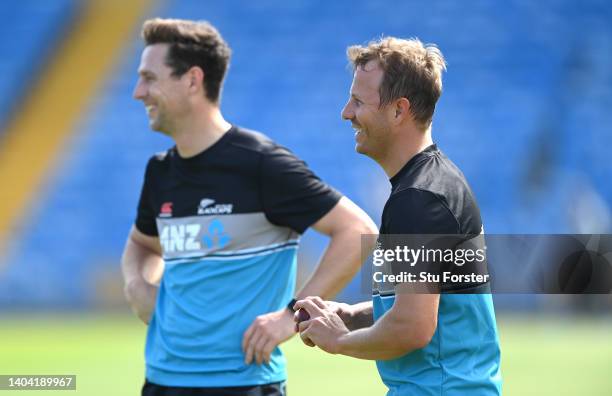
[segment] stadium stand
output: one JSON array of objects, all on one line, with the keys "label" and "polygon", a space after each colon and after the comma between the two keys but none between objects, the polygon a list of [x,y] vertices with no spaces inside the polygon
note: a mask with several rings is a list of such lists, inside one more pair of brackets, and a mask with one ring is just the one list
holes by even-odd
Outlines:
[{"label": "stadium stand", "polygon": [[4,126],[9,120],[10,115],[17,109],[24,96],[35,81],[46,61],[78,16],[80,8],[78,0],[56,0],[52,1],[38,0],[22,0],[17,2],[9,1],[0,3],[0,18],[3,22],[0,26],[0,36],[4,38],[0,43],[0,53],[11,55],[2,57],[0,61],[0,73],[3,77],[0,81],[0,127]]},{"label": "stadium stand", "polygon": [[[223,97],[224,114],[233,123],[263,131],[301,156],[325,179],[360,204],[377,220],[389,188],[386,178],[369,159],[357,156],[353,150],[353,132],[339,116],[347,97],[351,76],[344,53],[347,45],[365,42],[381,35],[414,36],[439,45],[448,60],[448,74],[434,124],[434,138],[442,149],[462,168],[477,194],[487,233],[573,232],[575,228],[568,210],[585,185],[607,205],[612,202],[611,171],[609,158],[612,93],[612,6],[604,1],[594,0],[579,3],[565,0],[550,4],[521,1],[507,3],[477,2],[468,4],[446,0],[432,3],[424,1],[394,3],[392,9],[378,2],[260,1],[165,1],[152,15],[208,20],[217,26],[235,51]],[[132,223],[145,165],[150,154],[168,148],[172,141],[149,131],[143,107],[131,98],[141,46],[135,26],[133,41],[128,45],[119,64],[80,121],[70,144],[64,150],[62,164],[48,175],[47,187],[23,221],[20,234],[14,237],[0,274],[0,306],[91,306],[107,300],[107,295],[120,294],[119,258],[127,232]],[[321,248],[318,238],[308,235],[304,244],[307,249]],[[349,289],[348,298],[358,293],[358,280]]]}]

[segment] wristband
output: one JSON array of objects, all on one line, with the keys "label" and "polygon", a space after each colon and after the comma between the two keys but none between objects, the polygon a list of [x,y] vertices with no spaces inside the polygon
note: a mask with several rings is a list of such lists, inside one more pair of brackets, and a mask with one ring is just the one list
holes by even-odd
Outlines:
[{"label": "wristband", "polygon": [[287,304],[286,309],[290,310],[291,312],[295,312],[294,308],[293,307],[297,301],[298,300],[294,298]]}]

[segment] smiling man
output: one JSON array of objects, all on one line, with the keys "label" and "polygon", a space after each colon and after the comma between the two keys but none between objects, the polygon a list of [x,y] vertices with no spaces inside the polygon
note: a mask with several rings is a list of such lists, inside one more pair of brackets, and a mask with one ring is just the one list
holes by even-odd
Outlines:
[{"label": "smiling man", "polygon": [[[342,112],[342,117],[351,122],[355,131],[356,151],[372,158],[381,166],[390,179],[391,193],[383,211],[380,234],[417,234],[421,235],[444,234],[479,236],[482,229],[480,213],[474,196],[462,173],[432,142],[431,128],[435,105],[442,92],[442,72],[445,68],[444,57],[434,45],[425,46],[417,39],[407,40],[388,37],[365,46],[353,46],[348,49],[348,56],[354,68],[350,98]],[[311,297],[297,302],[295,307],[306,309],[311,319],[297,323],[302,339],[309,346],[316,345],[328,352],[377,361],[378,370],[391,395],[458,395],[497,395],[501,393],[500,354],[492,299],[486,288],[453,289],[454,293],[423,293],[407,283],[374,282],[372,301],[354,305],[327,302],[318,297]]]},{"label": "smiling man", "polygon": [[146,379],[142,395],[285,395],[285,359],[277,346],[294,334],[293,315],[296,257],[299,235],[310,227],[330,237],[330,242],[313,275],[294,297],[301,298],[309,295],[334,296],[354,275],[360,267],[359,247],[361,234],[377,233],[375,225],[362,210],[316,177],[301,160],[263,135],[227,123],[220,110],[221,89],[230,58],[230,49],[215,28],[208,23],[183,20],[154,19],[144,23],[143,34],[146,46],[142,54],[134,97],[145,105],[151,129],[166,134],[174,140],[176,146],[151,158],[147,166],[135,223],[128,238],[122,260],[126,297],[134,311],[148,326],[146,345]]}]

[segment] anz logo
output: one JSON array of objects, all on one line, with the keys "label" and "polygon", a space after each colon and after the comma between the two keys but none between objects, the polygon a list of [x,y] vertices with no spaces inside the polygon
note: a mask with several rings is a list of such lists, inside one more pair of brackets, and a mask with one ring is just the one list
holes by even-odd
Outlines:
[{"label": "anz logo", "polygon": [[223,223],[220,220],[216,219],[211,221],[203,235],[200,236],[202,228],[201,224],[164,225],[160,234],[160,243],[165,253],[193,252],[202,250],[221,249],[230,244],[231,238],[225,231]]},{"label": "anz logo", "polygon": [[190,224],[188,225],[168,225],[164,226],[160,235],[160,243],[165,253],[172,252],[196,251],[201,249],[201,245],[197,238],[201,228],[200,224]]},{"label": "anz logo", "polygon": [[224,227],[221,221],[215,218],[210,224],[208,228],[208,233],[203,236],[202,239],[208,249],[212,249],[216,247],[220,249],[228,245],[231,239],[224,231]]}]

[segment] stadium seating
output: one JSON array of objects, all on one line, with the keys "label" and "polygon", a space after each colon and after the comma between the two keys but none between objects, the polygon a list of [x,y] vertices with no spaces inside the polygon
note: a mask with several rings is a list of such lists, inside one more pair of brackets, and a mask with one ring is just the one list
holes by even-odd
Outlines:
[{"label": "stadium seating", "polygon": [[47,60],[52,56],[63,35],[68,32],[80,9],[78,0],[22,0],[18,1],[5,1],[0,3],[0,36],[4,38],[0,43],[0,53],[4,55],[0,60],[0,113],[0,130],[6,125],[13,111],[17,109],[24,96],[40,74]]},{"label": "stadium seating", "polygon": [[[463,169],[479,200],[487,233],[573,232],[568,210],[584,182],[609,205],[612,200],[611,168],[608,164],[612,98],[612,6],[604,1],[575,2],[564,0],[550,4],[523,1],[462,3],[450,0],[397,2],[391,7],[379,2],[271,1],[177,1],[165,1],[152,15],[208,20],[218,27],[235,52],[223,96],[223,111],[231,122],[267,133],[306,160],[317,173],[368,210],[377,221],[389,190],[388,180],[371,160],[355,155],[351,126],[339,118],[352,80],[344,53],[347,45],[366,42],[381,35],[414,36],[439,45],[449,62],[443,96],[438,106],[433,133],[438,145]],[[99,280],[117,279],[120,252],[134,216],[145,164],[151,154],[173,145],[170,140],[148,130],[144,108],[131,98],[141,47],[135,28],[134,41],[128,44],[122,61],[81,120],[71,143],[64,151],[61,166],[50,174],[47,186],[11,246],[4,272],[0,271],[0,304],[88,306],[97,303],[109,286]],[[307,248],[320,248],[321,240],[309,236],[304,243]],[[349,298],[357,293],[357,281],[350,289]],[[0,87],[0,102],[7,91]]]}]

